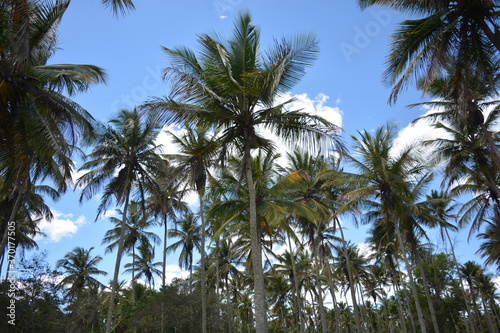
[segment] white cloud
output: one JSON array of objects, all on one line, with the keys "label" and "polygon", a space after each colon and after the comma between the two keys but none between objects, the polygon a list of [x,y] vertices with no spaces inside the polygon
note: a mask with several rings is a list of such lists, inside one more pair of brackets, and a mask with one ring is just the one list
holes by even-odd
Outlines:
[{"label": "white cloud", "polygon": [[[412,123],[400,130],[394,142],[393,151],[395,152],[399,152],[411,145],[416,145],[421,151],[421,156],[424,160],[428,160],[431,158],[432,150],[432,145],[426,146],[422,145],[426,141],[434,140],[440,138],[449,138],[449,136],[445,130],[436,128],[432,125],[432,121],[428,119],[423,119],[417,122]],[[439,111],[430,108],[424,115],[425,116]]]},{"label": "white cloud", "polygon": [[102,214],[101,219],[105,219],[111,217],[116,217],[117,215],[117,214],[116,210],[107,210],[103,213],[105,214]]},{"label": "white cloud", "polygon": [[55,210],[51,210],[53,215],[53,219],[51,220],[42,219],[38,225],[42,232],[44,232],[52,242],[59,242],[62,238],[67,237],[71,237],[87,222],[85,216],[82,215],[75,219],[74,218],[73,214],[65,214]]},{"label": "white cloud", "polygon": [[369,244],[365,243],[360,243],[357,245],[359,250],[359,254],[365,258],[371,257],[369,256],[375,253],[375,252]]},{"label": "white cloud", "polygon": [[181,137],[187,130],[174,126],[168,126],[163,128],[163,129],[158,136],[155,143],[158,145],[161,145],[161,149],[162,153],[167,154],[177,154],[179,151],[179,147],[173,143],[172,136],[169,132],[172,132],[176,136]]},{"label": "white cloud", "polygon": [[496,276],[498,277],[493,278],[493,282],[496,286],[496,289],[500,291],[500,275]]},{"label": "white cloud", "polygon": [[[288,109],[293,110],[301,110],[304,112],[323,117],[324,118],[334,124],[340,127],[342,126],[342,111],[337,107],[332,107],[325,105],[330,97],[322,93],[316,95],[313,99],[309,98],[306,93],[294,95],[293,96],[288,92],[279,98],[277,101],[281,103],[287,100],[294,98],[295,100],[287,105]],[[337,103],[339,103],[340,99],[337,99]]]}]

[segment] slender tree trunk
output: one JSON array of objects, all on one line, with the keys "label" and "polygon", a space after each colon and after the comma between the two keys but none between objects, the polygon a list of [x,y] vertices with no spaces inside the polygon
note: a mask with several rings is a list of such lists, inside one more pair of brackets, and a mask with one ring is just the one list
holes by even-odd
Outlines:
[{"label": "slender tree trunk", "polygon": [[473,285],[473,282],[469,279],[467,279],[467,283],[468,282],[472,300],[474,308],[474,310],[476,314],[478,322],[477,321],[480,331],[483,332],[484,332],[482,323],[481,318],[481,312],[477,304],[476,296],[475,293],[475,289]]},{"label": "slender tree trunk", "polygon": [[166,269],[167,251],[168,231],[168,223],[167,216],[165,213],[164,218],[164,223],[163,221],[164,226],[164,230],[163,253],[163,257],[162,276],[162,287],[166,287]]},{"label": "slender tree trunk", "polygon": [[465,291],[465,287],[463,283],[463,277],[460,271],[454,248],[454,246],[448,231],[448,229],[444,229],[448,239],[450,245],[453,258],[453,262],[459,278],[459,282],[461,291],[464,298],[466,308],[467,316],[468,321],[464,319],[464,323],[466,327],[467,333],[469,333],[469,323],[473,333],[476,333],[476,329],[474,323],[473,325],[474,318],[471,312],[470,306],[468,300],[468,296]]},{"label": "slender tree trunk", "polygon": [[490,333],[495,333],[498,331],[494,328],[492,319],[490,314],[490,310],[489,310],[485,301],[484,295],[481,292],[481,298],[484,311],[487,321],[488,328]]},{"label": "slender tree trunk", "polygon": [[357,283],[358,291],[358,304],[361,304],[363,307],[363,311],[360,311],[360,313],[362,320],[364,324],[362,328],[365,331],[369,332],[369,316],[366,305],[362,290],[361,283]]},{"label": "slender tree trunk", "polygon": [[320,312],[320,319],[323,333],[328,333],[328,329],[325,309],[324,306],[323,297],[323,293],[320,280],[320,265],[319,261],[317,257],[319,255],[315,255],[314,258],[315,259],[313,264],[314,264],[316,272],[316,284],[315,282],[316,289],[317,299]]},{"label": "slender tree trunk", "polygon": [[440,332],[438,322],[437,324],[437,319],[435,315],[435,311],[427,282],[427,280],[423,265],[419,254],[416,251],[415,255],[416,261],[421,273],[422,282],[424,287],[424,290],[428,303],[434,330],[435,333],[439,333]]},{"label": "slender tree trunk", "polygon": [[249,196],[250,233],[252,256],[252,263],[254,282],[254,297],[255,305],[256,327],[256,333],[268,333],[267,312],[267,304],[265,294],[265,284],[262,263],[262,253],[260,237],[260,229],[257,222],[256,195],[252,172],[251,157],[249,142],[245,142],[244,163],[246,174]]},{"label": "slender tree trunk", "polygon": [[[135,294],[135,248],[135,244],[133,244],[132,249],[132,279],[131,283],[132,291],[132,307],[135,312],[136,295]],[[135,333],[137,332],[137,328],[135,322],[135,321],[132,322],[133,328],[133,333]]]},{"label": "slender tree trunk", "polygon": [[124,244],[127,212],[129,203],[130,187],[127,190],[122,219],[118,250],[117,251],[117,258],[115,263],[115,267],[113,280],[111,283],[111,290],[110,301],[108,309],[108,315],[106,325],[106,333],[110,333],[112,329],[112,324],[113,314],[117,288],[122,255]]},{"label": "slender tree trunk", "polygon": [[200,209],[199,207],[201,222],[201,249],[200,253],[201,257],[201,296],[202,318],[202,333],[207,333],[207,311],[206,288],[206,252],[205,254],[206,224],[204,210],[203,194],[203,190],[199,190],[198,192]]},{"label": "slender tree trunk", "polygon": [[[221,308],[220,283],[220,254],[219,256],[220,250],[220,241],[221,240],[217,239],[216,244],[216,253],[219,255],[216,255],[216,287],[217,317],[218,319],[220,318]],[[223,320],[218,320],[219,328],[219,331],[222,332],[223,330]]]},{"label": "slender tree trunk", "polygon": [[413,295],[417,313],[422,333],[426,333],[427,331],[426,326],[420,305],[419,299],[418,298],[418,294],[412,272],[411,267],[408,261],[406,250],[404,245],[400,230],[398,224],[396,227],[397,240],[398,239],[400,249],[402,253],[402,257],[409,277],[410,285]]},{"label": "slender tree trunk", "polygon": [[299,332],[301,333],[305,333],[302,310],[302,306],[300,297],[299,288],[297,277],[297,273],[294,253],[292,251],[292,246],[290,236],[291,235],[287,236],[289,248],[291,261],[292,265],[293,281],[292,280],[293,286],[293,290],[296,301],[298,320],[299,328]]},{"label": "slender tree trunk", "polygon": [[398,310],[399,318],[400,316],[400,321],[403,332],[403,333],[407,333],[407,329],[405,319],[404,313],[401,302],[401,294],[399,291],[399,284],[396,280],[395,273],[397,272],[393,271],[392,282],[393,280],[393,286],[396,296],[396,301]]},{"label": "slender tree trunk", "polygon": [[228,331],[228,333],[231,333],[232,331],[233,316],[234,314],[232,310],[232,308],[230,296],[229,284],[228,280],[228,276],[227,274],[225,279],[226,291],[226,304]]},{"label": "slender tree trunk", "polygon": [[334,314],[336,325],[335,324],[336,329],[336,333],[341,333],[340,320],[340,316],[335,294],[335,289],[334,287],[332,274],[328,260],[326,268],[327,270],[327,275],[330,289],[330,293],[332,298],[334,313]]},{"label": "slender tree trunk", "polygon": [[[164,289],[166,286],[166,263],[167,251],[168,231],[168,227],[167,223],[168,223],[167,215],[165,212],[164,217],[164,222],[163,220],[164,228],[164,234],[163,249],[162,253],[163,257],[162,274],[162,288]],[[164,301],[164,297],[162,294],[161,307],[161,333],[165,332],[164,331],[165,323],[164,307],[165,303]]]},{"label": "slender tree trunk", "polygon": [[338,224],[339,230],[341,235],[341,239],[343,243],[343,249],[346,262],[347,269],[350,288],[351,299],[353,303],[353,308],[356,324],[356,329],[358,333],[362,332],[360,316],[359,311],[357,304],[354,286],[354,281],[352,273],[352,268],[350,260],[347,251],[347,244],[345,241],[343,230],[339,222],[335,219]]}]

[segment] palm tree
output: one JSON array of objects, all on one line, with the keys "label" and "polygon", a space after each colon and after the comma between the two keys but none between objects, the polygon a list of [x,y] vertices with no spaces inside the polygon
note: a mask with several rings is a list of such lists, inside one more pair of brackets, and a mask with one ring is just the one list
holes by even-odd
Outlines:
[{"label": "palm tree", "polygon": [[[13,202],[7,196],[3,196],[0,200],[0,221],[5,222],[0,225],[0,234],[4,240],[8,240],[6,231],[8,226],[14,226],[16,231],[16,236],[13,242],[16,248],[19,244],[23,248],[36,248],[37,246],[35,239],[35,235],[42,235],[37,225],[42,218],[48,220],[52,219],[53,215],[51,210],[45,202],[44,197],[45,196],[55,200],[59,198],[59,193],[51,187],[46,185],[36,185],[33,184],[25,186],[29,191],[24,192],[22,199],[15,216],[16,223],[6,223],[11,215]],[[5,253],[0,260],[0,273],[2,270],[2,266],[6,256]],[[3,244],[5,250],[7,243]]]},{"label": "palm tree", "polygon": [[[137,257],[135,253],[136,248],[144,244],[148,247],[152,248],[154,244],[159,244],[161,241],[159,237],[154,233],[143,230],[153,225],[152,221],[145,218],[147,216],[141,214],[141,209],[142,203],[132,201],[129,206],[129,212],[126,222],[122,257],[125,252],[132,255],[132,268],[135,268],[135,263],[134,261]],[[114,223],[115,227],[107,231],[102,241],[102,244],[109,244],[106,248],[105,252],[110,253],[119,246],[119,244],[122,227],[121,219],[120,219],[111,216],[110,221]],[[128,272],[132,272],[132,301],[135,305],[135,291],[134,286],[136,277],[135,276],[135,270],[132,269]],[[118,211],[119,215],[123,214],[119,209]]]},{"label": "palm tree", "polygon": [[[327,274],[331,281],[331,274],[328,260],[332,257],[331,250],[332,241],[336,241],[339,239],[335,236],[336,226],[330,226],[329,223],[332,219],[333,203],[336,198],[336,194],[334,189],[324,186],[325,180],[320,177],[320,172],[329,167],[334,168],[339,165],[332,156],[332,161],[328,161],[322,156],[314,157],[310,154],[296,150],[291,155],[289,153],[290,165],[287,169],[292,175],[297,174],[300,176],[298,181],[294,182],[294,186],[290,188],[291,198],[316,212],[319,218],[313,219],[302,216],[295,216],[299,231],[307,241],[307,244],[310,246],[315,263],[316,274],[318,277],[317,281],[321,282],[319,270],[323,268],[327,270]],[[326,313],[323,304],[321,292],[321,286],[317,286],[318,303],[320,308],[320,315],[322,319],[322,326],[323,332],[327,332]],[[338,311],[334,303],[334,310],[338,318]],[[335,291],[330,290],[332,294]]]},{"label": "palm tree", "polygon": [[168,233],[168,222],[170,219],[174,224],[179,214],[187,213],[189,210],[187,203],[182,200],[185,193],[182,182],[178,180],[179,174],[176,168],[171,166],[170,164],[167,164],[160,174],[155,176],[156,179],[153,188],[148,188],[149,195],[146,204],[148,213],[158,218],[161,218],[164,230],[163,241],[163,251],[162,283],[162,287],[166,287],[166,264]]},{"label": "palm tree", "polygon": [[259,227],[257,223],[256,198],[251,166],[251,150],[261,147],[270,150],[273,145],[258,132],[264,128],[270,129],[280,137],[290,142],[309,144],[314,148],[318,140],[326,138],[330,139],[338,133],[338,128],[320,117],[297,111],[291,111],[284,109],[292,100],[277,104],[277,96],[289,89],[303,76],[305,68],[315,59],[317,51],[317,41],[313,35],[306,35],[276,43],[265,59],[261,57],[259,52],[260,30],[252,24],[249,13],[242,13],[237,18],[232,38],[225,43],[204,34],[199,39],[201,53],[199,57],[192,51],[184,47],[163,50],[173,59],[173,66],[167,68],[165,78],[170,79],[173,84],[172,98],[158,99],[142,106],[151,111],[156,111],[156,116],[167,123],[189,123],[213,126],[221,130],[219,140],[224,152],[234,148],[242,153],[241,173],[246,179],[248,185],[249,205],[249,220],[251,235],[257,332],[267,332],[266,302]]},{"label": "palm tree", "polygon": [[483,268],[480,265],[473,261],[468,261],[460,266],[460,272],[463,277],[468,284],[475,313],[477,317],[477,323],[481,331],[483,331],[483,327],[481,317],[481,312],[477,302],[479,295],[479,291],[477,287],[477,280],[484,272]]},{"label": "palm tree", "polygon": [[207,129],[199,126],[195,129],[187,127],[185,132],[181,137],[177,136],[172,133],[173,141],[179,148],[179,154],[175,155],[168,155],[176,162],[176,172],[180,175],[184,175],[189,186],[197,192],[199,201],[199,214],[201,221],[201,238],[200,251],[201,257],[200,261],[201,265],[201,292],[202,314],[202,332],[206,333],[206,274],[205,270],[206,264],[205,259],[206,255],[205,251],[206,229],[205,205],[204,198],[205,190],[209,169],[214,163],[214,157],[217,152],[217,144],[216,133],[210,135]]},{"label": "palm tree", "polygon": [[495,223],[488,221],[486,229],[478,235],[478,238],[484,240],[480,247],[478,251],[481,255],[482,258],[486,258],[485,263],[487,265],[494,265],[497,269],[500,268],[500,229]]},{"label": "palm tree", "polygon": [[[157,262],[153,263],[154,255],[154,248],[150,244],[146,243],[141,243],[138,247],[138,254],[132,254],[133,258],[133,262],[125,264],[126,271],[125,269],[124,273],[132,272],[132,274],[139,273],[134,277],[139,278],[144,276],[150,288],[154,289],[154,275],[161,276],[162,272],[156,267],[162,266],[162,262]],[[134,288],[132,284],[132,289]]]},{"label": "palm tree", "polygon": [[424,78],[424,92],[429,88],[433,80],[445,74],[451,79],[466,85],[468,79],[479,76],[483,78],[485,85],[489,86],[490,92],[497,90],[494,81],[498,73],[497,62],[500,49],[500,38],[498,20],[498,1],[490,0],[470,1],[466,0],[452,1],[448,0],[428,1],[398,0],[359,0],[362,9],[372,5],[382,5],[407,12],[411,14],[424,15],[422,19],[407,20],[400,23],[399,28],[393,33],[391,49],[387,62],[388,66],[385,72],[385,78],[389,84],[394,85],[390,99],[393,103],[402,89],[413,78]]},{"label": "palm tree", "polygon": [[[153,124],[143,122],[137,111],[122,111],[118,114],[118,118],[110,121],[111,125],[105,128],[97,139],[97,144],[87,157],[87,161],[82,165],[81,170],[89,171],[78,179],[77,185],[84,186],[80,197],[80,201],[91,198],[98,190],[104,186],[104,190],[96,219],[104,213],[113,200],[118,206],[123,204],[120,235],[118,241],[118,247],[113,280],[111,287],[111,298],[106,329],[106,333],[110,332],[120,266],[124,245],[129,204],[131,195],[136,191],[140,197],[140,201],[144,203],[145,189],[154,187],[154,175],[159,173],[164,162],[159,157],[159,148],[155,143],[158,133],[157,127]],[[143,207],[143,214],[145,214],[145,207]]]},{"label": "palm tree", "polygon": [[176,223],[176,227],[180,227],[180,229],[169,229],[169,237],[179,238],[180,239],[167,247],[167,253],[176,251],[180,246],[181,250],[179,256],[179,266],[190,271],[190,279],[192,278],[193,266],[193,257],[195,249],[200,250],[200,239],[201,241],[200,227],[197,223],[197,218],[194,214],[190,213],[178,219]]},{"label": "palm tree", "polygon": [[[46,64],[57,49],[56,31],[59,24],[69,4],[69,0],[62,0],[55,3],[47,1],[14,0],[0,2],[0,51],[0,81],[2,87],[0,93],[0,171],[2,178],[0,185],[0,197],[8,201],[8,210],[2,217],[2,226],[15,219],[16,214],[29,197],[32,187],[38,182],[49,178],[54,184],[58,192],[63,194],[71,180],[72,162],[71,155],[77,148],[79,135],[92,133],[95,122],[91,115],[79,105],[63,94],[71,96],[78,92],[86,91],[90,86],[104,81],[104,74],[101,68],[91,65],[53,64]],[[2,230],[0,245],[0,257],[3,257],[6,241],[6,233]]]},{"label": "palm tree", "polygon": [[304,301],[303,299],[301,290],[305,281],[307,272],[311,269],[311,260],[308,256],[309,253],[300,247],[294,251],[291,249],[278,256],[277,261],[273,266],[275,270],[279,272],[290,280],[292,292],[294,293],[294,300],[293,304],[296,311],[294,311],[300,332],[304,332],[305,330],[303,320],[304,322],[303,306]]},{"label": "palm tree", "polygon": [[64,278],[60,281],[59,286],[63,287],[70,285],[69,289],[67,290],[66,295],[69,299],[78,298],[84,289],[93,289],[103,285],[93,276],[100,275],[107,275],[107,273],[97,268],[97,266],[102,260],[101,256],[92,257],[91,252],[94,248],[92,247],[87,250],[77,246],[73,251],[66,254],[63,259],[61,259],[56,263],[57,268],[63,269],[63,274],[66,274]]},{"label": "palm tree", "polygon": [[[367,210],[363,217],[365,223],[373,223],[386,231],[388,239],[394,238],[405,263],[422,331],[426,332],[426,327],[416,288],[408,255],[415,254],[416,261],[420,266],[420,261],[416,249],[419,245],[419,238],[425,238],[424,225],[434,226],[435,218],[423,203],[419,201],[425,187],[432,180],[432,175],[428,172],[427,167],[418,157],[418,153],[414,147],[408,147],[396,152],[392,144],[395,135],[394,128],[388,126],[378,129],[373,135],[366,131],[361,133],[359,138],[353,137],[356,143],[354,154],[349,155],[349,159],[359,171],[358,175],[345,172],[336,172],[324,173],[332,177],[331,184],[343,184],[352,189],[341,195],[346,199],[346,203],[340,208],[339,212]],[[430,296],[424,281],[424,285],[435,332],[439,331]]]},{"label": "palm tree", "polygon": [[[355,320],[361,322],[358,302],[356,296],[356,287],[361,284],[361,276],[365,274],[366,261],[359,253],[359,251],[355,245],[349,242],[342,242],[341,244],[333,247],[334,253],[333,257],[337,259],[333,262],[334,273],[341,282],[346,286],[344,291],[346,295],[350,289],[352,305],[354,310]],[[360,324],[356,324],[357,330],[358,332],[362,330]]]}]

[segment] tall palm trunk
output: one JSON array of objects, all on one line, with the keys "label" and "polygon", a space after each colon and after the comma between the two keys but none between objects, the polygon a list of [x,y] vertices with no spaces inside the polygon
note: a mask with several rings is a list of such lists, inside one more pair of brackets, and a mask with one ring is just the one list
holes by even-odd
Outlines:
[{"label": "tall palm trunk", "polygon": [[305,331],[302,311],[302,307],[300,295],[298,282],[297,277],[297,273],[294,253],[292,251],[292,246],[291,242],[290,235],[287,237],[290,254],[291,261],[292,267],[293,279],[292,283],[293,283],[292,287],[296,301],[297,312],[299,327],[299,331],[300,333],[304,333]]},{"label": "tall palm trunk", "polygon": [[493,322],[490,313],[491,312],[488,308],[483,293],[481,293],[481,296],[482,304],[487,321],[489,332],[493,333],[497,333],[497,331],[493,325]]},{"label": "tall palm trunk", "polygon": [[476,313],[477,319],[477,323],[479,328],[482,333],[484,332],[483,327],[481,320],[481,312],[477,303],[477,301],[475,291],[472,280],[470,278],[466,278],[467,281],[469,285],[469,289],[471,294],[472,301],[474,308],[474,312]]},{"label": "tall palm trunk", "polygon": [[163,249],[162,253],[163,257],[162,274],[162,287],[166,287],[166,264],[167,252],[168,232],[168,225],[167,214],[165,214],[164,217],[164,223],[163,221],[164,227],[164,232]]},{"label": "tall palm trunk", "polygon": [[362,332],[362,329],[360,323],[361,322],[360,318],[359,309],[357,304],[354,285],[354,281],[352,273],[352,268],[350,260],[347,252],[347,248],[345,239],[342,227],[337,219],[335,219],[335,223],[338,223],[339,230],[341,235],[341,238],[343,245],[344,256],[346,261],[347,270],[350,289],[351,299],[353,304],[353,308],[356,324],[356,329],[358,333]]},{"label": "tall palm trunk", "polygon": [[316,288],[316,296],[320,312],[320,318],[322,330],[323,333],[327,333],[328,331],[326,315],[326,312],[324,307],[323,294],[320,278],[320,264],[318,259],[318,255],[314,255],[314,260],[313,265],[315,266],[316,280],[315,286]]},{"label": "tall palm trunk", "polygon": [[465,291],[465,287],[463,281],[463,276],[460,271],[458,261],[455,252],[453,243],[448,231],[445,227],[445,232],[447,236],[451,249],[453,260],[454,265],[459,278],[459,283],[461,292],[463,296],[466,308],[467,316],[467,320],[463,320],[466,327],[467,333],[469,333],[469,323],[471,327],[470,327],[473,333],[476,333],[476,328],[474,324],[473,325],[474,318],[472,314],[468,300],[468,296]]},{"label": "tall palm trunk", "polygon": [[232,333],[234,311],[232,311],[232,307],[230,295],[229,285],[229,281],[228,276],[229,278],[229,273],[228,273],[225,278],[225,287],[226,305],[227,317],[228,333]]},{"label": "tall palm trunk", "polygon": [[113,280],[111,284],[111,290],[110,301],[108,309],[108,315],[106,325],[106,333],[110,333],[112,328],[112,323],[114,307],[118,282],[119,272],[121,263],[121,259],[124,246],[125,233],[127,212],[129,203],[130,191],[131,189],[129,185],[126,191],[126,196],[121,224],[121,229],[120,233],[119,244],[117,252],[117,258],[115,263],[115,267]]},{"label": "tall palm trunk", "polygon": [[416,250],[415,255],[416,261],[421,273],[422,282],[424,287],[424,290],[428,303],[434,330],[435,333],[439,333],[440,332],[436,317],[432,299],[430,293],[425,272],[424,269],[420,256]]},{"label": "tall palm trunk", "polygon": [[254,296],[255,306],[256,328],[256,333],[268,333],[267,312],[267,306],[265,294],[265,284],[262,263],[262,255],[260,235],[260,229],[257,223],[256,194],[255,186],[253,180],[250,148],[248,140],[246,139],[244,153],[244,165],[246,174],[249,196],[250,235],[252,255],[252,264],[254,280]]},{"label": "tall palm trunk", "polygon": [[[163,220],[164,228],[164,234],[163,249],[162,253],[163,257],[162,274],[162,287],[165,288],[166,284],[166,264],[167,250],[168,232],[167,221],[168,223],[167,214],[164,214],[164,222]],[[164,297],[162,297],[161,306],[161,333],[165,332],[164,331],[165,324],[164,307]]]},{"label": "tall palm trunk", "polygon": [[335,294],[335,288],[333,283],[333,279],[331,269],[327,259],[326,261],[327,265],[326,263],[327,276],[329,284],[330,293],[332,298],[333,307],[335,320],[335,328],[336,326],[335,332],[337,333],[341,333],[340,320],[340,316]]},{"label": "tall palm trunk", "polygon": [[202,333],[207,333],[207,317],[206,284],[206,260],[205,245],[206,231],[205,233],[206,225],[205,216],[204,212],[203,191],[202,189],[198,189],[198,195],[199,199],[201,224],[201,249],[200,253],[201,257],[201,295],[202,317]]},{"label": "tall palm trunk", "polygon": [[420,305],[419,299],[418,298],[418,294],[413,276],[410,265],[408,261],[407,254],[403,241],[400,230],[399,225],[396,225],[396,232],[397,238],[402,256],[407,271],[414,300],[416,308],[418,318],[422,333],[426,333],[427,331],[426,326]]},{"label": "tall palm trunk", "polygon": [[[131,278],[132,278],[131,282],[132,292],[132,307],[134,310],[135,312],[136,295],[135,292],[135,270],[136,266],[135,261],[136,263],[135,252],[135,244],[133,244],[132,249],[132,274]],[[132,323],[133,327],[133,333],[135,333],[137,332],[137,328],[135,322]]]},{"label": "tall palm trunk", "polygon": [[393,286],[396,296],[397,294],[396,300],[399,318],[400,320],[402,331],[403,333],[407,333],[406,321],[405,318],[404,313],[401,302],[401,297],[399,297],[400,292],[399,285],[399,284],[396,279],[396,270],[393,266],[392,271],[393,269],[392,276]]}]

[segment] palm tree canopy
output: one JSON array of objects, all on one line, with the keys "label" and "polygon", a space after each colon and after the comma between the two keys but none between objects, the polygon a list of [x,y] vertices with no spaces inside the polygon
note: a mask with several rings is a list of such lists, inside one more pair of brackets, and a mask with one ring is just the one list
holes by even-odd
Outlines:
[{"label": "palm tree canopy", "polygon": [[101,203],[98,209],[98,217],[102,215],[113,199],[119,204],[124,202],[129,191],[135,189],[143,202],[146,188],[154,188],[154,175],[159,175],[165,162],[159,156],[161,147],[155,143],[159,130],[154,124],[145,123],[137,111],[130,111],[122,110],[119,114],[118,118],[110,121],[110,125],[105,128],[98,138],[98,142],[80,169],[88,171],[77,180],[77,185],[84,185],[80,200],[91,198],[99,190],[104,186],[104,191]]},{"label": "palm tree canopy", "polygon": [[475,1],[465,0],[454,1],[448,0],[359,0],[362,9],[372,5],[381,5],[426,17],[419,19],[413,19],[402,22],[394,33],[392,39],[392,47],[388,58],[385,78],[387,83],[394,86],[391,94],[390,101],[395,103],[398,93],[413,79],[425,78],[424,92],[428,90],[433,80],[445,73],[455,80],[470,79],[469,73],[482,76],[484,84],[490,85],[490,91],[496,91],[495,80],[498,73],[498,66],[500,46],[500,38],[498,21],[499,13],[497,9],[499,4],[498,0],[479,0]]},{"label": "palm tree canopy", "polygon": [[[147,219],[141,214],[140,203],[132,201],[129,207],[128,216],[126,220],[126,226],[124,244],[124,250],[127,252],[131,252],[133,248],[143,244],[149,244],[150,248],[154,244],[159,244],[161,241],[159,237],[155,233],[146,231],[145,229],[153,225],[153,221]],[[103,239],[102,244],[109,244],[106,248],[106,253],[112,252],[114,249],[118,247],[119,239],[121,231],[121,219],[110,217],[111,222],[115,224],[115,227],[107,231]],[[118,211],[119,215],[123,214],[119,209]]]},{"label": "palm tree canopy", "polygon": [[198,124],[207,127],[214,125],[221,129],[219,141],[224,148],[233,145],[242,149],[245,142],[252,148],[269,147],[269,141],[263,138],[261,131],[265,128],[272,129],[278,136],[296,145],[297,141],[317,146],[316,139],[332,138],[339,133],[339,128],[320,117],[299,111],[289,111],[284,108],[293,100],[277,104],[277,98],[284,92],[292,88],[305,74],[305,68],[315,60],[318,51],[316,37],[311,34],[302,35],[276,42],[274,46],[264,57],[259,51],[260,30],[252,24],[250,14],[243,12],[236,20],[233,35],[226,43],[205,34],[199,37],[200,54],[196,55],[192,50],[182,47],[172,49],[163,48],[172,61],[172,66],[165,69],[164,78],[173,83],[170,97],[154,99],[142,106],[165,123]]},{"label": "palm tree canopy", "polygon": [[71,177],[71,168],[73,164],[69,156],[75,149],[79,134],[90,134],[96,123],[92,116],[79,105],[64,95],[85,91],[93,85],[104,81],[105,75],[101,68],[90,65],[56,64],[47,65],[47,62],[57,49],[56,35],[58,26],[69,4],[69,0],[49,1],[12,1],[2,0],[0,4],[0,94],[0,172],[5,178],[5,191],[16,194],[11,187],[13,183],[26,181],[28,172],[33,180],[49,178],[57,185],[59,191],[64,192]]},{"label": "palm tree canopy", "polygon": [[128,11],[131,10],[135,9],[135,6],[132,0],[101,0],[102,4],[107,7],[111,8],[112,12],[115,14],[123,14]]},{"label": "palm tree canopy", "polygon": [[107,275],[107,273],[97,268],[97,265],[104,259],[100,256],[91,256],[92,247],[88,250],[77,246],[73,251],[66,254],[63,259],[59,260],[56,264],[58,268],[63,268],[63,273],[67,274],[59,284],[59,285],[63,286],[68,284],[72,285],[68,291],[68,297],[72,298],[76,296],[85,288],[92,288],[101,286],[100,282],[93,277],[96,275]]}]

